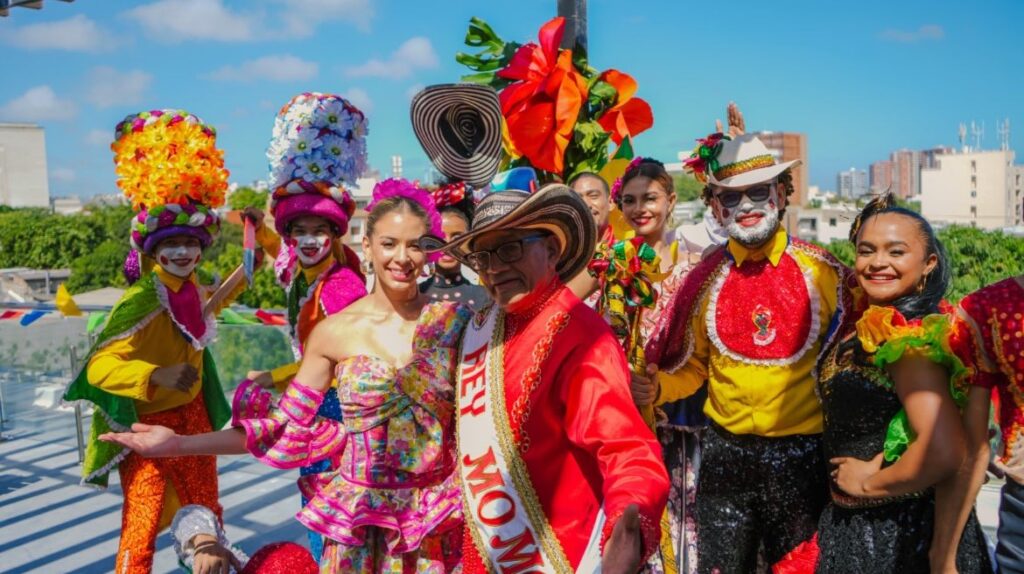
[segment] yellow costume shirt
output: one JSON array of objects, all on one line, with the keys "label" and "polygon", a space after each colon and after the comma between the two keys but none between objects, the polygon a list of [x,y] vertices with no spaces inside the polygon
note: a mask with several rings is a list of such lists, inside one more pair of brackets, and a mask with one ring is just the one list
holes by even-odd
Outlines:
[{"label": "yellow costume shirt", "polygon": [[[703,410],[713,421],[731,433],[772,437],[822,433],[822,416],[815,390],[816,383],[813,372],[821,346],[837,308],[842,270],[836,262],[827,260],[809,248],[792,245],[785,230],[781,229],[763,246],[751,250],[730,239],[727,247],[729,255],[715,272],[718,277],[703,294],[689,318],[692,337],[692,353],[675,372],[659,371],[658,378],[660,389],[658,405],[692,396],[707,380],[709,397]],[[780,266],[790,265],[786,257],[796,264],[796,273],[804,278],[808,301],[803,304],[804,313],[787,313],[757,308],[753,320],[728,315],[743,312],[732,305],[719,314],[713,306],[723,299],[722,287],[730,288],[725,276],[731,270],[743,275],[745,265],[765,260],[769,261],[760,274],[748,279],[758,289],[744,296],[754,304],[781,280]],[[748,321],[753,353],[745,354],[737,350],[740,346],[728,341],[722,319],[744,326]],[[800,350],[785,357],[751,358],[761,348],[767,348],[788,336]],[[807,316],[806,337],[793,336],[791,332],[795,316]]]},{"label": "yellow costume shirt", "polygon": [[[140,329],[125,338],[111,341],[91,357],[87,369],[87,376],[89,383],[109,393],[134,399],[138,414],[147,414],[168,410],[191,402],[201,392],[203,361],[203,352],[187,341],[173,321],[168,311],[162,309]],[[199,374],[199,380],[186,392],[150,385],[150,377],[157,368],[174,366],[183,363],[193,366]],[[178,292],[186,280],[173,275],[156,266],[154,270],[158,279],[167,289]],[[221,307],[226,306],[246,287],[243,281],[233,294],[227,297]],[[195,283],[195,274],[186,279]]]}]

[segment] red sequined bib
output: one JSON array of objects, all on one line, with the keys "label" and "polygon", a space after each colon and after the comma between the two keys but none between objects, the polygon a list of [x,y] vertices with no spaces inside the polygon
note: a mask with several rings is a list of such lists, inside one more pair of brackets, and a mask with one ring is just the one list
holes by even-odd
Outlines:
[{"label": "red sequined bib", "polygon": [[790,255],[786,254],[780,260],[778,266],[773,267],[768,260],[746,262],[739,267],[728,264],[712,289],[707,318],[709,336],[720,352],[736,360],[768,365],[785,365],[797,361],[812,347],[820,332],[819,301],[810,270],[804,271]]}]

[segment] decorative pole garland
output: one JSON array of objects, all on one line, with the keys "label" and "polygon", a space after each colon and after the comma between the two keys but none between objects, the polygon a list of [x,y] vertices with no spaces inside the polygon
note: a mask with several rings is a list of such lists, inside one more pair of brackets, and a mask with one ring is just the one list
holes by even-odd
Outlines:
[{"label": "decorative pole garland", "polygon": [[[640,333],[641,319],[644,309],[654,309],[658,296],[653,284],[663,279],[669,274],[660,271],[660,258],[655,250],[639,236],[609,245],[605,243],[600,244],[594,257],[588,266],[588,272],[598,280],[600,297],[596,310],[602,314],[607,314],[614,333],[620,340],[632,370],[638,374],[645,374],[644,342]],[[647,424],[653,429],[655,422],[654,407],[650,405],[641,409],[641,413]]]}]

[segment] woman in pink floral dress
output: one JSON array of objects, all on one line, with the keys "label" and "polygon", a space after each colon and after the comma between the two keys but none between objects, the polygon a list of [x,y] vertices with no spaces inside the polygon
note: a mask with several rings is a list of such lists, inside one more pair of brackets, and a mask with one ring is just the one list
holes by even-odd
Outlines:
[{"label": "woman in pink floral dress", "polygon": [[[107,435],[104,439],[119,442],[146,456],[167,456],[176,452],[249,453],[275,468],[295,468],[329,458],[335,471],[301,477],[300,486],[309,502],[296,517],[308,528],[325,536],[320,569],[324,574],[445,573],[458,571],[461,559],[461,499],[454,472],[456,446],[453,433],[454,373],[459,336],[471,311],[454,303],[432,303],[418,289],[416,281],[427,259],[417,242],[426,233],[440,234],[440,218],[427,193],[401,180],[387,180],[376,187],[363,248],[376,276],[373,293],[319,323],[308,340],[299,373],[275,406],[271,394],[248,380],[237,389],[233,409],[235,428],[205,435],[177,436],[162,427],[135,428],[136,432]],[[315,416],[334,375],[337,379],[343,422]]]}]

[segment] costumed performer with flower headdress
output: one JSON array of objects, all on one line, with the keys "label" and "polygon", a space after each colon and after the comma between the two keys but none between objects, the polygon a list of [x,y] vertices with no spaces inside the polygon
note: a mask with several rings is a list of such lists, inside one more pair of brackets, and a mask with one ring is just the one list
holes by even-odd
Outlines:
[{"label": "costumed performer with flower headdress", "polygon": [[708,182],[705,199],[731,237],[727,245],[712,252],[690,271],[665,310],[647,348],[647,359],[657,367],[646,396],[657,405],[687,398],[707,383],[709,396],[703,410],[712,421],[702,437],[702,459],[697,488],[698,572],[752,572],[762,543],[767,562],[774,563],[813,535],[827,495],[821,440],[822,411],[815,393],[814,368],[818,357],[848,306],[843,281],[849,271],[826,251],[791,237],[779,223],[792,188],[788,171],[797,161],[778,164],[770,152],[754,135],[732,138],[716,133],[703,141],[689,167]]},{"label": "costumed performer with flower headdress", "polygon": [[[433,191],[435,203],[442,216],[444,234],[450,238],[457,237],[467,232],[473,216],[474,204],[474,191],[486,187],[497,172],[501,157],[501,110],[497,94],[491,87],[474,84],[443,84],[430,86],[416,94],[411,105],[411,120],[417,138],[434,165],[448,180]],[[490,301],[485,289],[463,276],[461,262],[443,253],[434,266],[434,274],[420,285],[421,290],[435,300],[451,300],[465,303],[475,310],[483,309]]]},{"label": "costumed performer with flower headdress", "polygon": [[[423,234],[442,235],[441,221],[429,193],[404,180],[388,179],[375,187],[362,246],[376,276],[372,293],[321,321],[307,340],[299,373],[275,404],[270,393],[250,381],[237,388],[233,405],[234,429],[200,435],[182,437],[163,427],[144,427],[132,433],[110,433],[101,438],[131,447],[146,456],[178,456],[186,453],[251,454],[274,468],[298,468],[327,458],[336,460],[335,469],[300,484],[310,501],[297,516],[301,523],[325,536],[320,572],[341,574],[440,573],[455,571],[461,559],[461,496],[455,471],[456,445],[453,426],[456,395],[454,380],[459,340],[471,312],[464,305],[431,301],[418,290],[417,280],[429,257],[418,244]],[[344,419],[340,422],[316,415],[334,377]]]},{"label": "costumed performer with flower headdress", "polygon": [[[267,156],[269,161],[272,196],[271,210],[278,235],[262,224],[262,213],[257,210],[247,211],[257,222],[256,237],[268,254],[275,257],[275,275],[286,292],[289,330],[296,359],[301,360],[304,345],[314,327],[326,317],[339,312],[367,293],[357,254],[341,242],[356,205],[344,186],[353,185],[366,168],[366,145],[367,123],[364,114],[344,98],[332,94],[304,93],[293,98],[277,115]],[[300,369],[297,362],[266,372],[251,372],[248,377],[264,388],[275,387],[282,392]],[[318,415],[340,422],[342,416],[336,389],[328,390]],[[300,469],[302,476],[329,471],[329,460]],[[319,557],[323,541],[315,531],[309,531],[312,556]]]},{"label": "costumed performer with flower headdress", "polygon": [[213,293],[215,282],[195,271],[204,249],[211,244],[221,225],[214,209],[223,205],[228,176],[213,128],[193,115],[181,110],[155,110],[130,116],[117,125],[113,145],[119,186],[139,212],[131,227],[131,251],[124,270],[131,286],[113,309],[82,370],[65,393],[65,400],[88,400],[96,406],[83,471],[83,483],[106,487],[110,470],[117,466],[124,495],[121,534],[115,570],[120,573],[145,573],[151,570],[156,535],[168,525],[179,505],[201,504],[220,516],[216,462],[213,457],[187,456],[164,460],[147,460],[120,446],[96,440],[104,431],[127,431],[133,424],[166,426],[185,436],[221,428],[231,416],[208,348],[216,333],[215,315],[246,286],[239,270],[218,293]]}]

